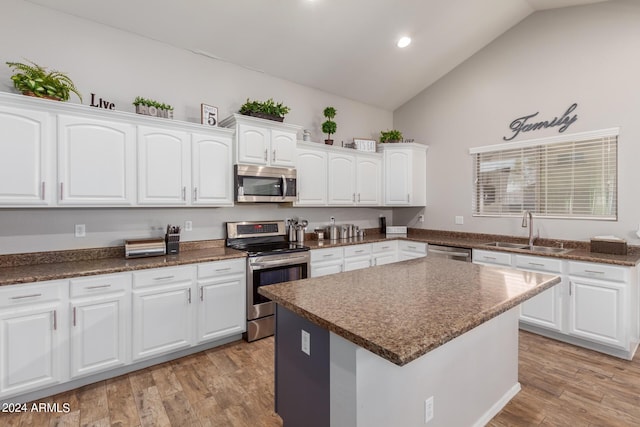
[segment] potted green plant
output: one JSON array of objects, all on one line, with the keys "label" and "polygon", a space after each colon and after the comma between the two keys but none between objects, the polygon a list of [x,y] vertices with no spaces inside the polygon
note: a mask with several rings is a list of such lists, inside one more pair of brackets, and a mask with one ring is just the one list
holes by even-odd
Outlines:
[{"label": "potted green plant", "polygon": [[325,144],[329,145],[333,145],[333,140],[331,139],[331,135],[336,133],[337,129],[337,124],[331,119],[335,118],[336,112],[337,112],[335,108],[330,106],[325,108],[323,112],[324,117],[328,119],[322,123],[322,132],[328,134],[328,136],[325,140]]},{"label": "potted green plant", "polygon": [[397,130],[390,130],[386,131],[381,131],[380,136],[380,143],[395,143],[400,142],[403,140],[403,136],[401,131]]},{"label": "potted green plant", "polygon": [[240,114],[281,122],[284,120],[284,116],[289,113],[290,109],[289,107],[280,102],[277,103],[271,98],[264,102],[252,101],[247,97],[247,101],[241,107],[239,111]]},{"label": "potted green plant", "polygon": [[158,102],[154,100],[143,98],[139,96],[134,99],[133,104],[136,108],[136,113],[141,114],[159,117],[173,118],[173,107],[170,105]]},{"label": "potted green plant", "polygon": [[69,77],[65,74],[55,70],[49,71],[45,68],[28,60],[29,64],[17,62],[6,62],[7,65],[14,70],[14,74],[11,78],[16,89],[25,95],[39,97],[61,101],[66,101],[69,99],[71,92],[75,93],[82,103],[82,97]]}]

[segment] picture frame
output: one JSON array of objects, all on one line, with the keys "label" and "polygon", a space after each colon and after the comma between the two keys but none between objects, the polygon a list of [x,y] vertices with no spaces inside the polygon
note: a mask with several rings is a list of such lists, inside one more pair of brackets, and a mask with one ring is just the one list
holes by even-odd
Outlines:
[{"label": "picture frame", "polygon": [[356,150],[368,152],[376,152],[377,147],[377,143],[375,140],[366,138],[354,138],[353,141],[354,147]]},{"label": "picture frame", "polygon": [[218,126],[218,109],[217,107],[202,103],[201,106],[201,124],[216,127]]}]

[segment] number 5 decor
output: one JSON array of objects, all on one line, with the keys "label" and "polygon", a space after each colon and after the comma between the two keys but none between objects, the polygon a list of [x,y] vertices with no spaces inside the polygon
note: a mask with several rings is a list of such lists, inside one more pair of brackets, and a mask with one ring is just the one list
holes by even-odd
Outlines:
[{"label": "number 5 decor", "polygon": [[218,111],[217,107],[212,106],[205,104],[201,104],[201,123],[204,125],[214,126],[218,126]]}]

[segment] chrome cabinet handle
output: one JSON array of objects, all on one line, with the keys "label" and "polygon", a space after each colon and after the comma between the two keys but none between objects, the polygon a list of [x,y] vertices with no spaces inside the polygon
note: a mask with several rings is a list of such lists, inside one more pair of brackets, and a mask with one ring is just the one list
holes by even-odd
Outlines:
[{"label": "chrome cabinet handle", "polygon": [[200,300],[203,301],[203,286],[201,286],[200,289]]},{"label": "chrome cabinet handle", "polygon": [[198,189],[196,186],[194,189],[194,201],[197,201],[198,199]]},{"label": "chrome cabinet handle", "polygon": [[583,270],[587,273],[592,274],[598,274],[602,275],[606,273],[602,271],[588,270]]},{"label": "chrome cabinet handle", "polygon": [[231,267],[225,267],[227,268],[222,268],[214,270],[217,272],[222,272],[231,270]]},{"label": "chrome cabinet handle", "polygon": [[410,195],[408,192],[407,197],[407,202],[410,203]]},{"label": "chrome cabinet handle", "polygon": [[272,161],[275,162],[276,160],[276,151],[274,148],[272,155]]},{"label": "chrome cabinet handle", "polygon": [[17,300],[21,299],[39,297],[43,295],[40,293],[36,294],[23,295],[19,296],[11,297],[12,300]]},{"label": "chrome cabinet handle", "polygon": [[61,181],[60,186],[60,200],[63,200],[63,184]]},{"label": "chrome cabinet handle", "polygon": [[185,201],[186,201],[186,186],[183,186],[182,191],[182,200]]},{"label": "chrome cabinet handle", "polygon": [[361,253],[365,251],[363,250],[359,250],[355,251],[355,253]]},{"label": "chrome cabinet handle", "polygon": [[103,285],[89,286],[85,288],[89,290],[98,289],[107,288],[111,287],[111,284],[105,284]]},{"label": "chrome cabinet handle", "polygon": [[356,200],[356,195],[354,192],[352,196],[353,202],[357,201]]},{"label": "chrome cabinet handle", "polygon": [[187,291],[188,291],[187,294],[187,298],[188,304],[191,304],[191,288],[188,288]]},{"label": "chrome cabinet handle", "polygon": [[54,331],[57,330],[57,310],[53,310],[53,329]]},{"label": "chrome cabinet handle", "polygon": [[362,194],[358,193],[358,202],[362,201],[361,200],[361,195]]},{"label": "chrome cabinet handle", "polygon": [[531,262],[527,263],[532,266],[544,267],[544,264],[540,263],[536,263]]},{"label": "chrome cabinet handle", "polygon": [[495,257],[483,256],[483,259],[488,260],[496,260],[496,258]]},{"label": "chrome cabinet handle", "polygon": [[74,305],[73,310],[73,325],[75,328],[76,324],[76,308]]},{"label": "chrome cabinet handle", "polygon": [[153,280],[162,280],[171,279],[175,277],[174,275],[169,275],[171,276],[165,276],[153,278]]},{"label": "chrome cabinet handle", "polygon": [[267,155],[268,151],[266,148],[264,151],[264,161],[266,162],[268,159]]},{"label": "chrome cabinet handle", "polygon": [[43,181],[41,184],[41,199],[44,200],[45,200],[45,187],[46,183]]}]

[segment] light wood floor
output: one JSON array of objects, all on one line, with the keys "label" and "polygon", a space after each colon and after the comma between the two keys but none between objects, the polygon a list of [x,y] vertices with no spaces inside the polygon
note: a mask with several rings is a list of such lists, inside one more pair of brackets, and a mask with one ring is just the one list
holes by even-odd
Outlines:
[{"label": "light wood floor", "polygon": [[[38,402],[69,403],[71,410],[68,414],[30,413],[19,415],[0,414],[0,426],[149,426],[256,427],[283,426],[280,418],[273,413],[273,337],[249,344],[241,341],[44,399]],[[488,425],[493,427],[516,426],[640,426],[640,354],[630,362],[554,341],[526,332],[520,332],[520,381],[523,389]]]}]

